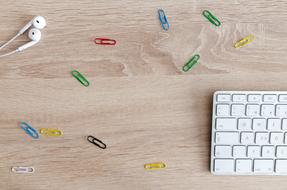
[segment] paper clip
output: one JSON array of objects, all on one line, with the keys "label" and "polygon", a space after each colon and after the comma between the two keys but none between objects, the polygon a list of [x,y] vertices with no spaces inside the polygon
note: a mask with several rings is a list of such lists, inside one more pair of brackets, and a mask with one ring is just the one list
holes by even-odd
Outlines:
[{"label": "paper clip", "polygon": [[211,23],[218,27],[222,24],[221,23],[210,11],[206,10],[204,10],[202,14],[203,14],[203,16],[207,18]]},{"label": "paper clip", "polygon": [[58,129],[46,128],[41,128],[39,131],[39,133],[44,135],[47,136],[54,136],[54,137],[58,136],[62,136],[63,134],[63,132],[62,131]]},{"label": "paper clip", "polygon": [[107,145],[106,147],[106,144],[105,144],[100,140],[92,136],[88,136],[87,139],[90,143],[92,143],[102,149],[106,149]]},{"label": "paper clip", "polygon": [[95,38],[94,40],[95,44],[102,45],[116,45],[116,40],[105,38]]},{"label": "paper clip", "polygon": [[11,170],[12,172],[17,173],[34,173],[35,169],[32,167],[12,167]]},{"label": "paper clip", "polygon": [[145,169],[150,170],[154,170],[166,168],[166,164],[162,162],[157,162],[159,163],[153,163],[145,164],[144,167]]},{"label": "paper clip", "polygon": [[37,130],[32,127],[27,123],[25,122],[21,122],[20,125],[23,130],[32,137],[32,138],[37,139],[39,138],[39,134],[38,134]]},{"label": "paper clip", "polygon": [[80,71],[74,70],[71,72],[72,76],[73,76],[82,84],[86,87],[90,86],[89,85],[89,81],[79,72]]},{"label": "paper clip", "polygon": [[198,54],[196,54],[184,65],[183,70],[183,71],[187,72],[188,71],[197,64],[199,59],[200,59],[200,55]]},{"label": "paper clip", "polygon": [[159,9],[158,12],[160,21],[163,28],[163,29],[167,31],[170,27],[170,25],[165,14],[164,10],[163,9]]},{"label": "paper clip", "polygon": [[239,48],[248,44],[252,42],[255,38],[255,36],[254,35],[250,35],[246,37],[235,43],[234,47],[237,48]]}]

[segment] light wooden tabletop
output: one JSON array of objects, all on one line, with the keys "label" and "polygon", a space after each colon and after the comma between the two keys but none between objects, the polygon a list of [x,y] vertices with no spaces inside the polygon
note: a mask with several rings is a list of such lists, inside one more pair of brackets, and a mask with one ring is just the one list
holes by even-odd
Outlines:
[{"label": "light wooden tabletop", "polygon": [[[0,0],[0,43],[7,41],[21,28],[36,15],[43,15],[47,20],[47,27],[43,29],[40,43],[20,53],[0,60],[0,190],[7,190],[166,190],[215,189],[226,190],[235,189],[254,190],[286,189],[287,182],[286,177],[248,177],[212,176],[209,170],[212,96],[216,90],[287,90],[287,1],[250,1],[244,0],[222,1],[179,1],[85,0],[79,1],[63,0],[59,1],[51,0],[8,1]],[[64,130],[64,137],[32,139],[19,127],[18,121],[27,121],[36,129],[47,127]],[[162,29],[157,14],[157,8],[164,8],[172,28],[167,32]],[[204,9],[210,10],[222,21],[222,27],[216,28],[201,15]],[[182,66],[196,53],[201,54],[200,63],[187,73],[182,72]],[[69,74],[72,69],[77,69],[89,79],[91,84],[87,89]],[[92,40],[97,37],[106,37],[118,40],[116,46],[96,46]],[[254,42],[240,49],[232,47],[236,41],[253,33],[256,37]],[[153,171],[144,170],[143,164],[159,161],[166,163],[167,169]],[[11,172],[12,166],[31,166],[35,168],[35,174],[16,174]],[[93,135],[106,143],[108,148],[103,150],[86,141],[86,135]],[[22,35],[2,53],[12,50],[28,41],[26,35]]]}]

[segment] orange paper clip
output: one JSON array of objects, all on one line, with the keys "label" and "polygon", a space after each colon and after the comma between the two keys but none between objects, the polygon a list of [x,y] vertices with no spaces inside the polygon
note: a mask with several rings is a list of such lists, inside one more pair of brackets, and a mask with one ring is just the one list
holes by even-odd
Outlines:
[{"label": "orange paper clip", "polygon": [[105,38],[95,38],[94,42],[96,43],[94,44],[103,45],[115,45],[116,44],[116,40]]}]

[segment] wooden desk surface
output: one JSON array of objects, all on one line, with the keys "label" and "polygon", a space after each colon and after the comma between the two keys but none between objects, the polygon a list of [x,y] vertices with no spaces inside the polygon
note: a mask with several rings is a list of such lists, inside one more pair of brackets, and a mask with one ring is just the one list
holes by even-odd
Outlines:
[{"label": "wooden desk surface", "polygon": [[[0,43],[9,39],[35,15],[43,15],[47,20],[48,26],[42,31],[43,35],[41,42],[35,46],[19,54],[0,59],[0,190],[7,190],[149,190],[234,189],[255,190],[286,189],[287,182],[286,177],[220,177],[211,175],[209,168],[212,94],[217,90],[287,90],[287,11],[287,1],[249,1],[245,0],[223,1],[151,1],[131,1],[89,0],[77,1],[63,0],[59,1],[51,0],[10,1],[0,0]],[[18,125],[18,121],[27,121],[38,129],[45,127],[58,128],[64,130],[64,136],[60,138],[42,138],[37,141],[30,139]],[[200,63],[190,72],[184,74],[181,70],[184,63],[189,60],[195,52],[201,55]],[[171,31],[162,31],[157,14],[157,8],[164,8],[171,25]],[[222,28],[217,28],[210,24],[201,14],[204,9],[210,9],[222,22]],[[70,75],[72,69],[77,69],[87,76],[91,83],[90,87],[85,88]],[[240,49],[233,48],[234,42],[250,34],[254,34],[257,38],[252,44]],[[10,172],[11,166],[33,166],[37,170],[31,175],[18,175]],[[104,141],[108,146],[107,150],[102,150],[87,142],[84,136],[88,135],[93,135]],[[147,171],[143,169],[144,163],[164,161],[169,167],[158,171]],[[98,46],[93,43],[94,37],[109,37],[117,40],[117,46]],[[5,51],[12,50],[27,41],[27,36],[23,35]]]}]

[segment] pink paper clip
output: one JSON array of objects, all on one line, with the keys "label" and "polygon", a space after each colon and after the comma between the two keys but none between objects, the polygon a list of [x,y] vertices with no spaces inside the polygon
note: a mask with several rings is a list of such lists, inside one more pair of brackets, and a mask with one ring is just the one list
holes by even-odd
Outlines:
[{"label": "pink paper clip", "polygon": [[116,44],[116,40],[105,38],[95,38],[94,42],[96,43],[94,44],[105,45],[115,45]]}]

